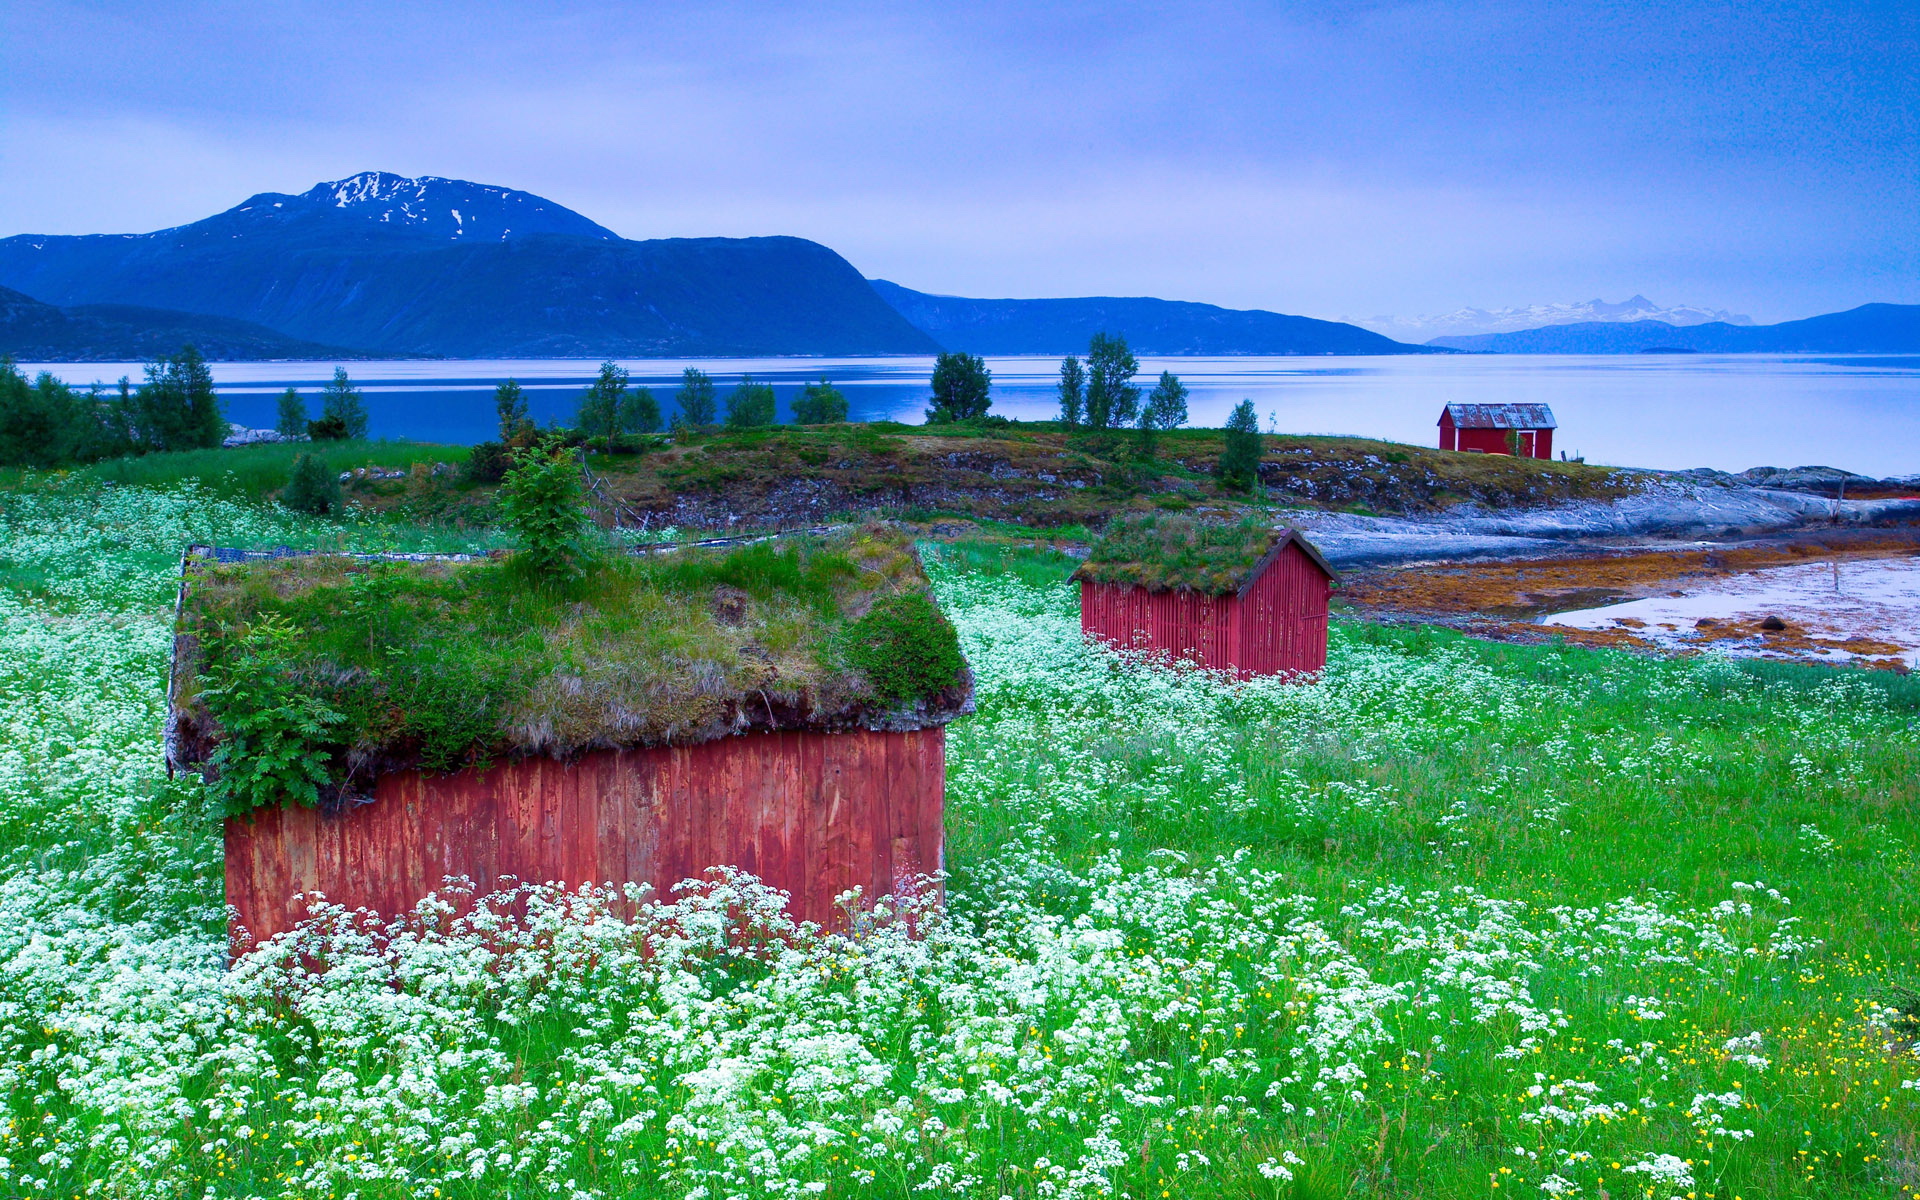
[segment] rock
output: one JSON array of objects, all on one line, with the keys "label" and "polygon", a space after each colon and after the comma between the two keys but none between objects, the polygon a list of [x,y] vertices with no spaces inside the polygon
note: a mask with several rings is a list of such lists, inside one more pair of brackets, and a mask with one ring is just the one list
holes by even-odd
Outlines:
[{"label": "rock", "polygon": [[1786,630],[1787,626],[1785,622],[1777,616],[1769,615],[1759,623],[1759,628],[1768,632],[1781,632]]},{"label": "rock", "polygon": [[290,437],[272,429],[253,429],[234,423],[229,423],[229,433],[222,443],[223,448],[260,444],[291,442],[304,442],[310,440],[303,435]]}]

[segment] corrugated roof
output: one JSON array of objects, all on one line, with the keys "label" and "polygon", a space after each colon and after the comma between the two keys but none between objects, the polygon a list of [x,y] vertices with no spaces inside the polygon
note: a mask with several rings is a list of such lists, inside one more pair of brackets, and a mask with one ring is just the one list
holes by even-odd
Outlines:
[{"label": "corrugated roof", "polygon": [[1528,430],[1557,428],[1557,423],[1548,405],[1537,403],[1486,404],[1480,403],[1448,403],[1446,409],[1456,428],[1483,429],[1509,429]]}]

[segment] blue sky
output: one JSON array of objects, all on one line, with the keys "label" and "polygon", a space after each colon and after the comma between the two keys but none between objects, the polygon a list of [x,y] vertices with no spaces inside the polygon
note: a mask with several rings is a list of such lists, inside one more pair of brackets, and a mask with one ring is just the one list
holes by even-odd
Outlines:
[{"label": "blue sky", "polygon": [[861,269],[920,289],[976,295],[1148,294],[1324,316],[1417,313],[1633,294],[1784,320],[1874,300],[1920,303],[1920,4],[1478,3],[840,5],[544,5],[355,3],[97,4],[10,0],[0,7],[0,234],[142,231],[198,219],[260,191],[295,191],[363,169],[452,176],[523,188],[566,204],[628,236],[795,234],[830,244]]}]

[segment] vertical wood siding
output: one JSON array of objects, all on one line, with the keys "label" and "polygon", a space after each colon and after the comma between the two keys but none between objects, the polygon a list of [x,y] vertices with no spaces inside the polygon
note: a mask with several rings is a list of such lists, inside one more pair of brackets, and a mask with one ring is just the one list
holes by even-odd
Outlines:
[{"label": "vertical wood siding", "polygon": [[1081,620],[1083,632],[1117,647],[1165,654],[1240,676],[1320,670],[1325,666],[1330,580],[1300,547],[1290,543],[1240,595],[1214,596],[1179,590],[1152,592],[1144,588],[1081,582]]},{"label": "vertical wood siding", "polygon": [[714,866],[736,866],[791,894],[789,909],[797,918],[833,924],[835,895],[859,885],[869,899],[897,891],[900,881],[943,867],[944,730],[935,728],[916,732],[776,733],[729,737],[693,746],[595,753],[571,763],[535,758],[440,777],[398,772],[377,782],[374,802],[331,816],[305,808],[269,808],[226,823],[226,895],[237,912],[232,933],[260,940],[292,927],[305,913],[295,894],[320,891],[331,901],[397,916],[452,876],[468,876],[483,894],[507,876],[535,883],[650,883],[661,892]]}]

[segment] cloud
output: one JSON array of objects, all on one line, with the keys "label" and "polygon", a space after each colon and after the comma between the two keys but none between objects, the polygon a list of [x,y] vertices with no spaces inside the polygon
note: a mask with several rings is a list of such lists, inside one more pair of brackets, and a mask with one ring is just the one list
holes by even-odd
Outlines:
[{"label": "cloud", "polygon": [[0,156],[0,231],[83,232],[153,228],[199,218],[261,190],[296,190],[364,168],[477,179],[536,191],[631,236],[793,233],[825,241],[865,270],[917,287],[984,294],[1148,293],[1317,313],[1415,311],[1631,294],[1788,317],[1867,299],[1920,300],[1920,87],[1913,79],[1916,19],[1908,6],[1644,4],[1027,5],[557,6],[313,4],[84,7],[15,0]]}]

